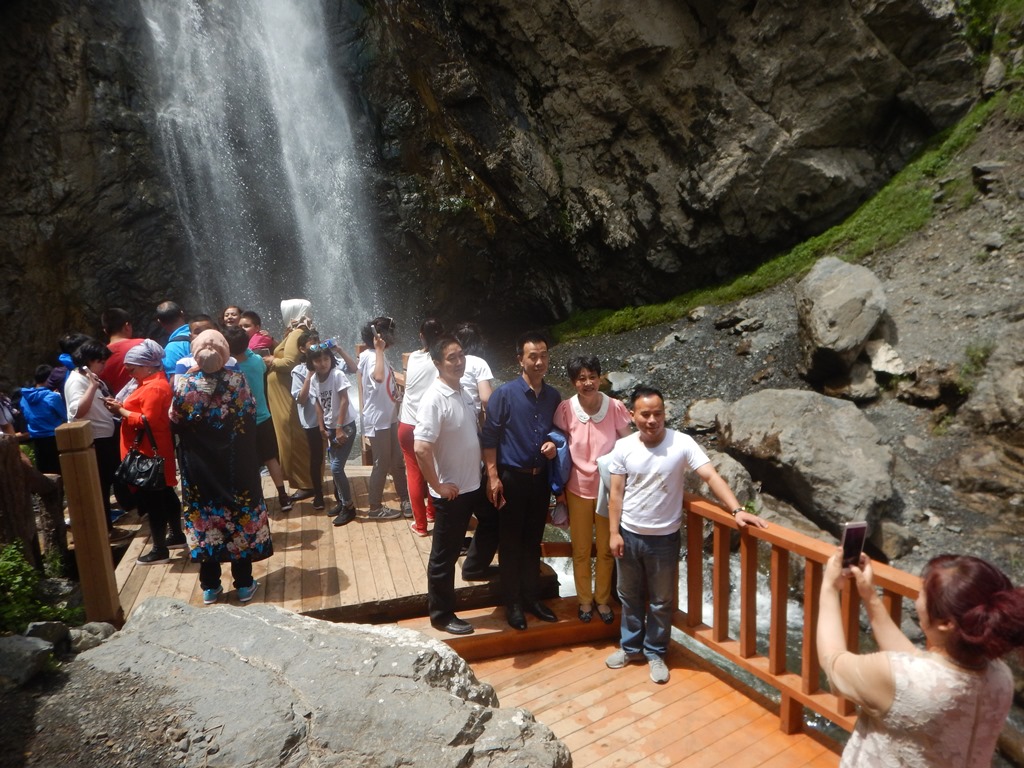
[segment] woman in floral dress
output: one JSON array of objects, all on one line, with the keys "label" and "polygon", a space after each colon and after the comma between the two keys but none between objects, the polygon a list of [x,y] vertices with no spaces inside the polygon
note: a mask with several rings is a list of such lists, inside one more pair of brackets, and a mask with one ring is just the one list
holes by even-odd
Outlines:
[{"label": "woman in floral dress", "polygon": [[207,330],[192,341],[192,354],[198,367],[176,378],[172,408],[179,438],[179,461],[185,510],[186,533],[192,561],[200,563],[200,579],[204,604],[214,604],[221,593],[221,563],[229,562],[239,602],[251,601],[260,583],[252,577],[252,563],[270,557],[273,552],[267,511],[263,496],[255,434],[255,403],[242,373],[223,369],[229,355],[227,342],[219,331]]}]

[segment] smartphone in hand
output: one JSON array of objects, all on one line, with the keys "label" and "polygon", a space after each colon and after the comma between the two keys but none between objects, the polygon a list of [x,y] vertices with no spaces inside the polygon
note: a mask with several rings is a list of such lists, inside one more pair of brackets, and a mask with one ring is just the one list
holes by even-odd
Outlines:
[{"label": "smartphone in hand", "polygon": [[842,526],[841,546],[843,551],[842,560],[843,569],[859,564],[867,533],[867,523],[863,521],[845,522]]}]

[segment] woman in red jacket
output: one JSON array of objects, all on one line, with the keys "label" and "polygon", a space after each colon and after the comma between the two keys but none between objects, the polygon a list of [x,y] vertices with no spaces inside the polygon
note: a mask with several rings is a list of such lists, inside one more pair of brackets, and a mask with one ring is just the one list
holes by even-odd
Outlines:
[{"label": "woman in red jacket", "polygon": [[[106,404],[111,413],[121,418],[120,449],[122,458],[127,455],[140,431],[143,435],[138,447],[140,452],[149,456],[154,456],[154,447],[145,431],[147,422],[156,442],[155,451],[164,461],[165,487],[159,490],[135,489],[139,513],[148,515],[152,547],[149,553],[138,557],[138,565],[150,565],[169,562],[169,547],[184,547],[185,538],[181,525],[181,505],[174,488],[176,481],[176,469],[173,442],[168,412],[172,399],[172,390],[163,371],[162,361],[164,352],[161,346],[152,340],[146,340],[126,352],[123,366],[132,376],[137,386],[120,402],[113,398],[107,399]],[[168,537],[168,525],[172,533]]]}]

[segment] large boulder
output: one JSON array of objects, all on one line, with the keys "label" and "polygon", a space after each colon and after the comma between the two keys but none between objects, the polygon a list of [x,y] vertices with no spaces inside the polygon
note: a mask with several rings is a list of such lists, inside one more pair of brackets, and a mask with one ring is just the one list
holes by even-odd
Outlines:
[{"label": "large boulder", "polygon": [[801,352],[801,373],[814,383],[848,379],[856,361],[864,351],[869,340],[883,338],[887,332],[886,298],[881,282],[868,268],[847,263],[834,257],[827,257],[818,261],[796,288],[796,303],[799,325],[799,340]]},{"label": "large boulder", "polygon": [[121,632],[78,658],[100,672],[133,677],[137,697],[157,697],[178,714],[175,741],[188,746],[182,764],[188,766],[400,765],[405,766],[567,766],[572,763],[567,748],[525,710],[500,710],[492,687],[479,682],[465,662],[445,645],[415,632],[392,627],[329,624],[270,606],[195,608],[170,598],[153,598],[138,608]]},{"label": "large boulder", "polygon": [[890,449],[881,443],[878,431],[853,404],[811,392],[791,390],[763,390],[739,399],[719,416],[719,436],[722,447],[746,466],[763,491],[791,503],[816,524],[837,534],[842,521],[865,519],[873,526],[892,501],[893,489],[891,477],[892,455]]},{"label": "large boulder", "polygon": [[966,421],[973,426],[988,431],[1019,430],[1024,424],[1024,319],[1008,326],[1002,331],[997,345],[988,359],[984,372],[961,411]]},{"label": "large boulder", "polygon": [[[744,465],[726,453],[710,450],[706,452],[714,468],[722,477],[742,505],[752,502],[757,506],[758,496],[758,489]],[[685,492],[700,496],[724,507],[724,502],[716,498],[707,485],[696,473],[688,472],[685,477]]]}]

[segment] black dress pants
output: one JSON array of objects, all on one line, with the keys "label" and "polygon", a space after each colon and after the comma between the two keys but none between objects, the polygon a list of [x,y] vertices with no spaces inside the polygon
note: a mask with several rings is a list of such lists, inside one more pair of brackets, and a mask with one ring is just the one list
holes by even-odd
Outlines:
[{"label": "black dress pants", "polygon": [[506,605],[527,604],[537,601],[539,594],[540,547],[548,513],[550,491],[547,470],[535,475],[523,473],[505,466],[500,473],[506,505],[498,511],[499,567],[503,595]]},{"label": "black dress pants", "polygon": [[471,516],[481,507],[489,507],[483,487],[463,494],[451,500],[432,497],[435,513],[431,552],[427,568],[429,613],[431,622],[435,624],[445,624],[453,618],[455,606],[454,576],[456,564]]}]

